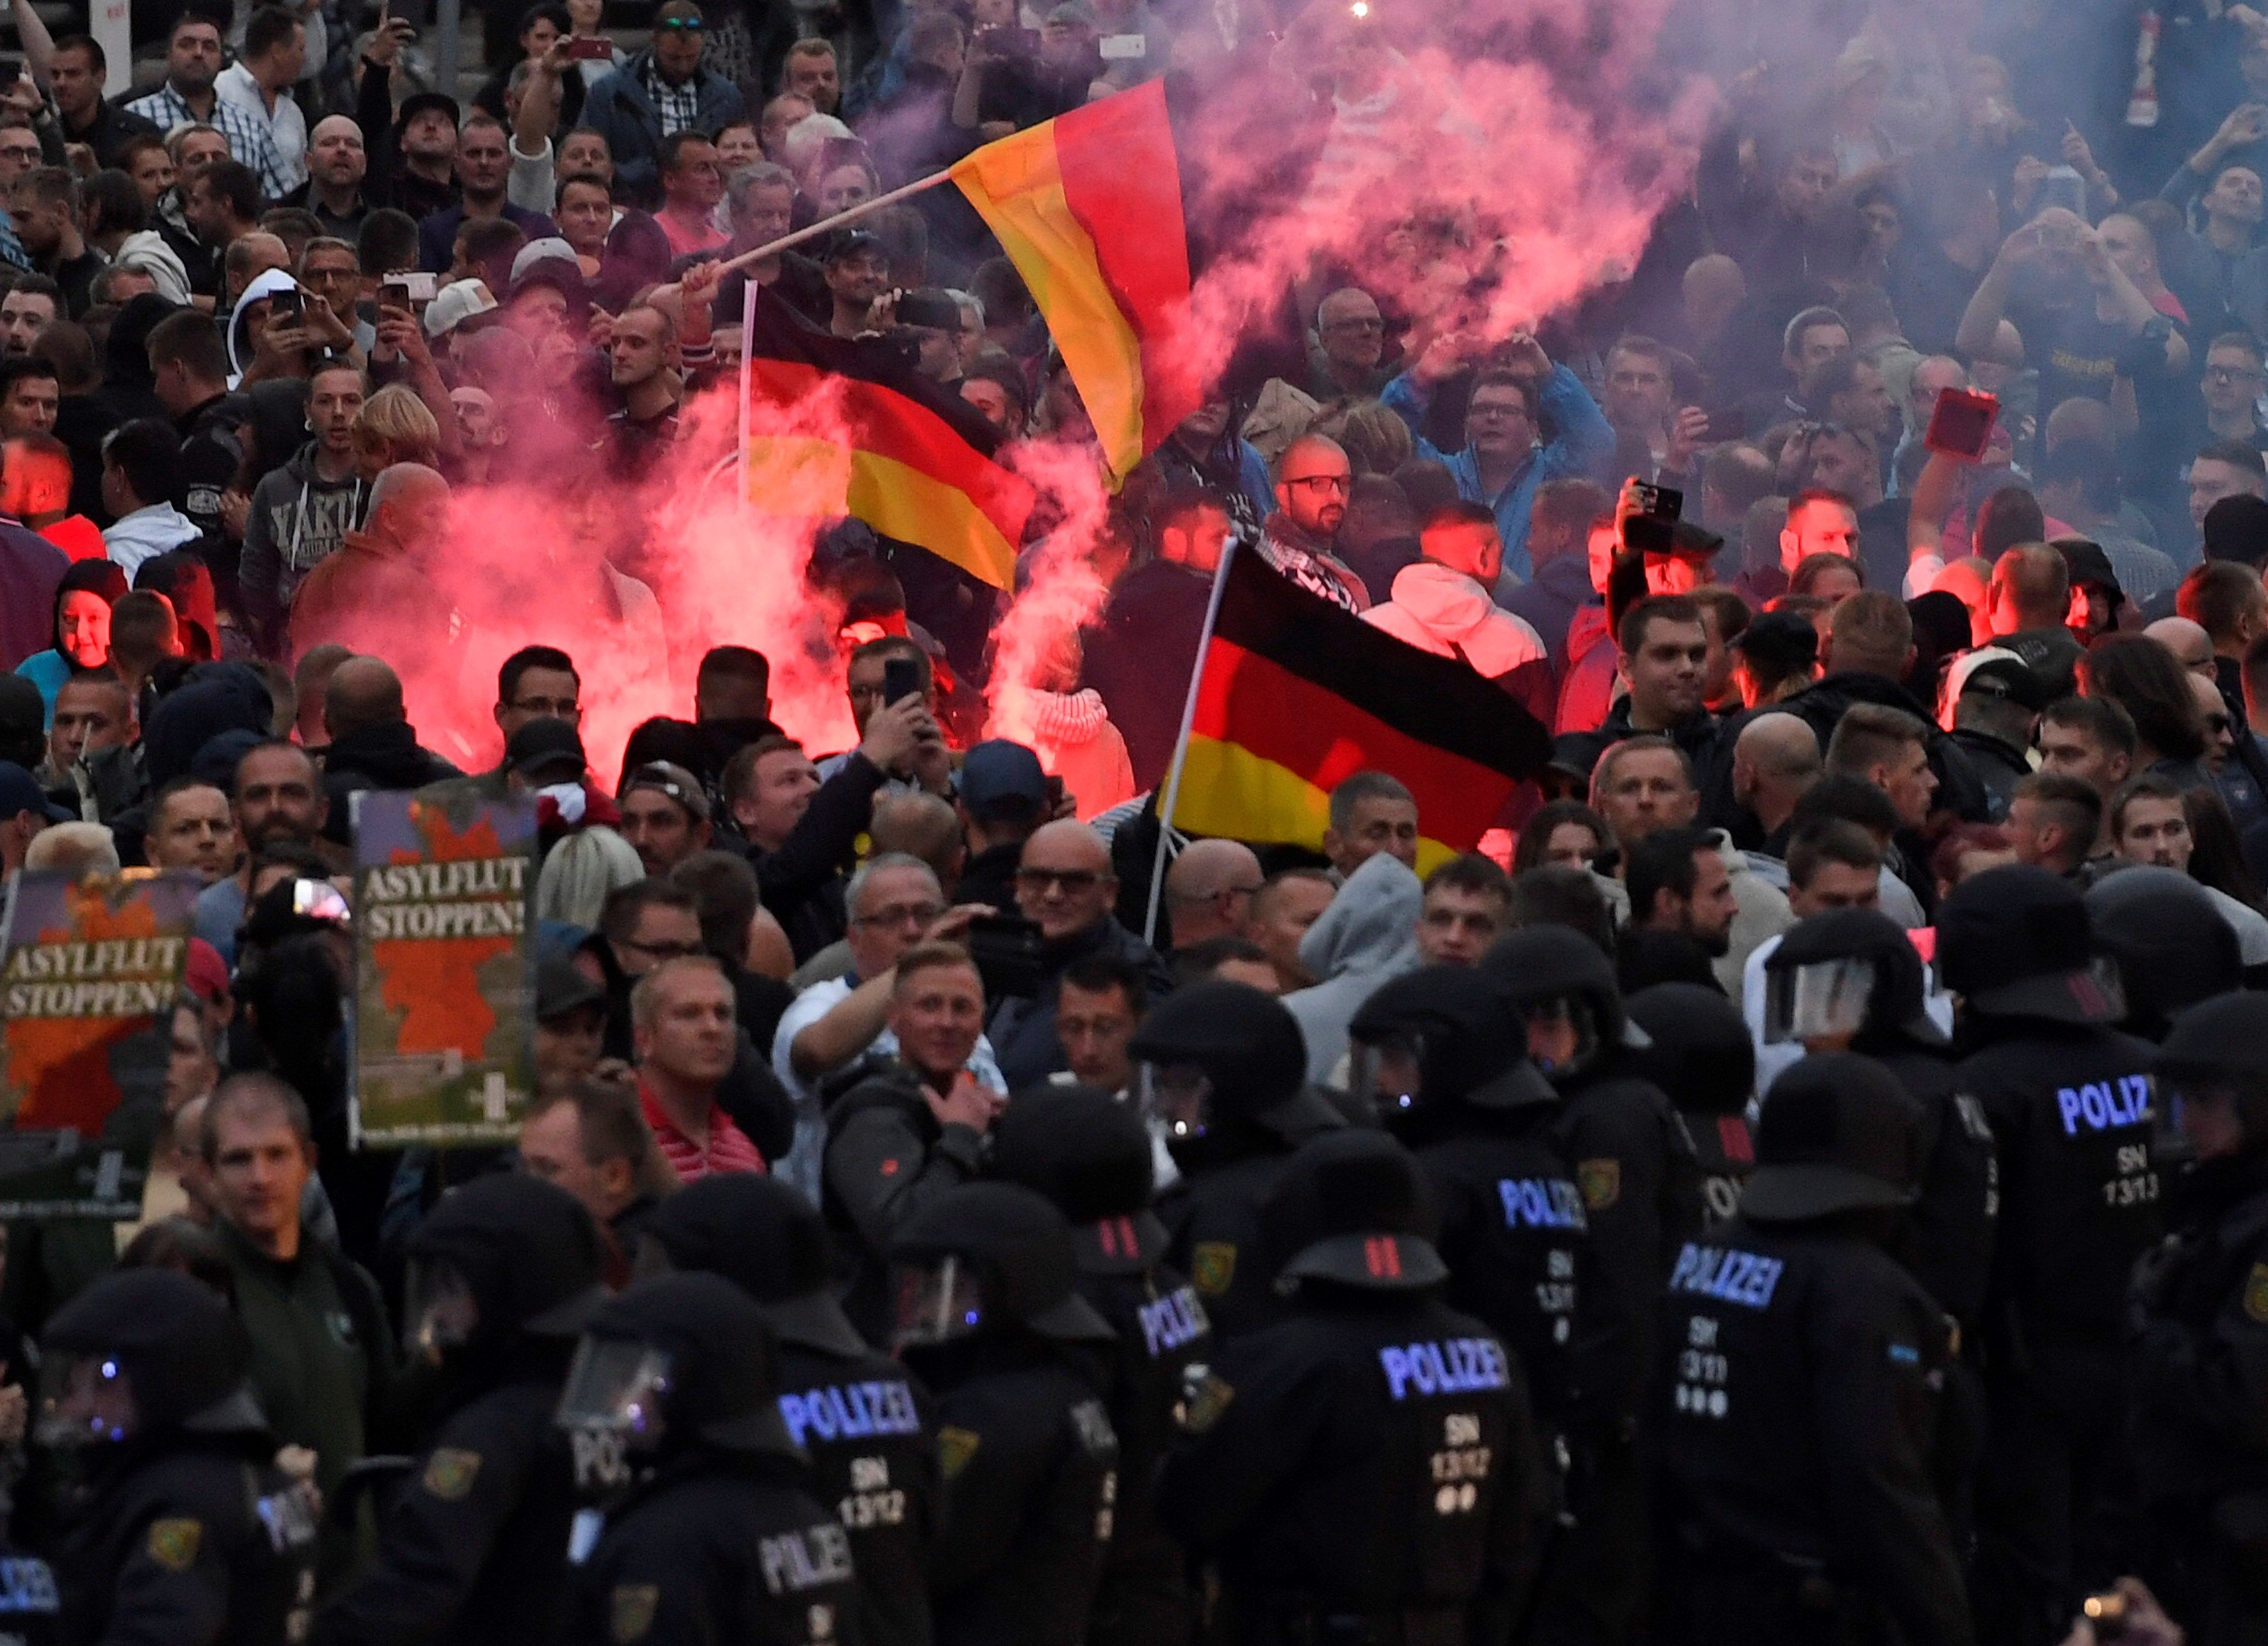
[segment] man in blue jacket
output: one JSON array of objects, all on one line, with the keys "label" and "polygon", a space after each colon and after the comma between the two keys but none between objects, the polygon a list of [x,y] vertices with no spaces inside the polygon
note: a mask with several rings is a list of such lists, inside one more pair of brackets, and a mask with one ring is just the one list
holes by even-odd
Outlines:
[{"label": "man in blue jacket", "polygon": [[[1599,408],[1571,370],[1554,364],[1531,334],[1517,334],[1498,353],[1501,364],[1485,367],[1475,378],[1466,415],[1466,446],[1453,455],[1436,449],[1418,430],[1436,385],[1459,364],[1449,339],[1442,339],[1383,390],[1381,398],[1410,425],[1418,455],[1447,466],[1455,479],[1461,498],[1489,506],[1496,515],[1504,548],[1504,570],[1525,581],[1531,573],[1527,541],[1531,506],[1536,489],[1546,481],[1582,476],[1609,482],[1616,437]],[[1548,418],[1557,434],[1548,445],[1540,440],[1540,427]]]},{"label": "man in blue jacket", "polygon": [[645,206],[659,201],[659,151],[665,136],[690,128],[712,137],[726,124],[745,118],[744,98],[729,80],[703,65],[703,19],[700,7],[690,0],[668,0],[655,14],[651,45],[590,89],[580,124],[602,134],[608,142],[618,187]]}]

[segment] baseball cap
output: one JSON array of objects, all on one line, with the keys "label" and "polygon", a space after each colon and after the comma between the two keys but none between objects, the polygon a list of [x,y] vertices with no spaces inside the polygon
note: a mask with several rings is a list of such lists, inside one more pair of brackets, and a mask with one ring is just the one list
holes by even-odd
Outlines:
[{"label": "baseball cap", "polygon": [[455,282],[441,290],[426,309],[423,320],[429,339],[438,340],[474,317],[496,311],[500,306],[482,279],[472,278]]},{"label": "baseball cap", "polygon": [[457,100],[448,94],[436,91],[428,91],[416,93],[403,100],[397,113],[397,129],[404,128],[419,114],[429,110],[437,109],[447,113],[453,126],[460,120],[460,112]]},{"label": "baseball cap", "polygon": [[515,287],[531,269],[542,263],[551,261],[563,262],[572,267],[578,280],[581,276],[581,265],[573,247],[562,238],[552,236],[529,241],[516,253],[511,268],[510,281]]},{"label": "baseball cap", "polygon": [[207,1005],[217,1007],[227,1000],[230,991],[230,969],[216,948],[203,938],[190,937],[183,988]]},{"label": "baseball cap", "polygon": [[578,730],[566,721],[549,716],[540,716],[526,722],[513,731],[505,746],[505,769],[531,779],[542,772],[556,772],[561,780],[581,775],[587,768],[587,758]]},{"label": "baseball cap", "polygon": [[829,265],[843,261],[853,255],[869,251],[886,255],[887,251],[880,237],[862,229],[849,229],[839,232],[828,244],[823,256],[823,261]]},{"label": "baseball cap", "polygon": [[539,1022],[551,1022],[585,1006],[604,1002],[605,992],[567,958],[553,957],[538,961],[535,996],[535,1016]]},{"label": "baseball cap", "polygon": [[1817,628],[1808,617],[1796,612],[1770,611],[1760,614],[1728,643],[1755,663],[1781,674],[1810,669],[1817,663],[1819,645]]},{"label": "baseball cap", "polygon": [[12,762],[0,761],[0,819],[11,819],[26,812],[38,812],[48,823],[63,823],[76,820],[76,814],[55,805],[26,768]]},{"label": "baseball cap", "polygon": [[2000,648],[1985,648],[1956,659],[1948,673],[1948,693],[1955,701],[1972,692],[2004,698],[2034,713],[2045,709],[2051,698],[2046,685],[2017,655]]},{"label": "baseball cap", "polygon": [[636,768],[622,783],[618,797],[623,797],[638,790],[650,790],[664,794],[685,808],[695,818],[706,822],[710,816],[709,801],[699,780],[685,768],[667,761],[654,761]]},{"label": "baseball cap", "polygon": [[960,774],[959,794],[961,804],[979,822],[991,820],[1004,810],[1014,809],[1043,818],[1048,807],[1048,785],[1038,756],[1027,746],[1004,739],[990,739],[977,743],[967,751]]}]

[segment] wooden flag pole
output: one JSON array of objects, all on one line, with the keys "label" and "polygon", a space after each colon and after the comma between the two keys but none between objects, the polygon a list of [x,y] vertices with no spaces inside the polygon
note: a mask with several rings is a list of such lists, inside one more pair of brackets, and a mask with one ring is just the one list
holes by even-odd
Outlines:
[{"label": "wooden flag pole", "polygon": [[1216,569],[1197,652],[1197,662],[1188,692],[1159,814],[1159,838],[1143,935],[1144,942],[1154,944],[1174,816],[1205,664],[1236,543],[1233,535],[1225,544]]},{"label": "wooden flag pole", "polygon": [[950,171],[940,171],[844,210],[720,263],[720,272],[728,273],[807,242],[920,193],[952,180]]}]

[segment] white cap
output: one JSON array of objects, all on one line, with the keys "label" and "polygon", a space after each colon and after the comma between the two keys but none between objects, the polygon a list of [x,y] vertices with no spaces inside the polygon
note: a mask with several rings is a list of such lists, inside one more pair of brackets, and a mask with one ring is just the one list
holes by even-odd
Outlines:
[{"label": "white cap", "polygon": [[475,278],[457,281],[441,290],[423,312],[423,325],[430,340],[439,340],[468,319],[498,309],[499,305],[482,280]]},{"label": "white cap", "polygon": [[515,256],[512,266],[510,278],[516,283],[528,269],[543,261],[561,261],[574,268],[578,277],[582,272],[579,260],[572,246],[563,238],[553,236],[532,240],[521,247]]}]

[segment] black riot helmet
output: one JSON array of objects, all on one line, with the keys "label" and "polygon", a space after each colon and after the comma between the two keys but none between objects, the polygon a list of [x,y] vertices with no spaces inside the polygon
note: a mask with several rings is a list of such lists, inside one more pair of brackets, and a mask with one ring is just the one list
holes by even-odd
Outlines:
[{"label": "black riot helmet", "polygon": [[1439,1223],[1415,1158],[1399,1142],[1381,1131],[1351,1128],[1314,1138],[1295,1152],[1262,1209],[1260,1227],[1281,1291],[1303,1280],[1324,1281],[1368,1290],[1406,1291],[1439,1284],[1449,1273],[1432,1244]]},{"label": "black riot helmet", "polygon": [[1756,1134],[1756,1167],[1742,1191],[1741,1215],[1756,1223],[1800,1221],[1845,1212],[1902,1208],[1911,1204],[1918,1190],[1923,1141],[1920,1107],[1885,1068],[1865,1055],[1843,1052],[1809,1054],[1778,1077],[1764,1099]]},{"label": "black riot helmet", "polygon": [[1944,987],[1962,997],[1963,1010],[1988,1018],[2036,1019],[2080,1024],[2115,1023],[2124,1012],[2116,965],[2097,952],[2087,904],[2077,887],[2036,865],[2012,865],[1986,870],[1958,885],[1937,911],[1937,955]]},{"label": "black riot helmet", "polygon": [[1553,1084],[1564,1086],[1596,1069],[1623,1048],[1642,1048],[1646,1035],[1629,1023],[1611,961],[1595,943],[1564,926],[1546,924],[1521,929],[1498,940],[1481,962],[1480,971],[1500,987],[1515,1018],[1528,1025],[1530,1054]]},{"label": "black riot helmet", "polygon": [[830,1239],[823,1218],[798,1191],[767,1175],[727,1172],[700,1179],[664,1198],[644,1222],[637,1266],[643,1274],[678,1271],[711,1273],[728,1280],[755,1302],[780,1341],[849,1358],[871,1352],[834,1297]]},{"label": "black riot helmet", "polygon": [[893,1348],[924,1348],[976,1336],[1018,1329],[1060,1341],[1115,1341],[1113,1328],[1076,1291],[1076,1269],[1069,1226],[1058,1209],[1039,1192],[1019,1184],[980,1181],[948,1189],[912,1216],[898,1231],[889,1248],[897,1303]]},{"label": "black riot helmet", "polygon": [[1375,989],[1350,1022],[1356,1095],[1368,1098],[1389,1123],[1399,1112],[1461,1102],[1484,1109],[1507,1109],[1557,1101],[1557,1094],[1527,1056],[1524,1040],[1498,982],[1472,967],[1442,964],[1424,966],[1397,975]]},{"label": "black riot helmet", "polygon": [[2161,1147],[2177,1157],[2192,1153],[2189,1110],[2202,1104],[2227,1104],[2241,1125],[2241,1141],[2233,1154],[2252,1154],[2268,1145],[2268,1070],[2264,1070],[2262,1048],[2268,1046],[2268,995],[2237,990],[2194,1005],[2176,1018],[2155,1059],[2157,1130]]},{"label": "black riot helmet", "polygon": [[2138,863],[2108,873],[2083,898],[2096,938],[2117,964],[2128,1009],[2124,1026],[2146,1040],[2162,1040],[2175,1018],[2191,1006],[2243,986],[2243,964],[2239,939],[2202,885],[2175,869]]},{"label": "black riot helmet", "polygon": [[589,1211],[567,1190],[524,1173],[500,1173],[481,1177],[447,1194],[413,1233],[407,1247],[402,1341],[406,1355],[438,1364],[454,1350],[509,1345],[519,1334],[572,1339],[607,1297],[600,1280],[603,1262],[601,1238]]},{"label": "black riot helmet", "polygon": [[574,1437],[578,1451],[596,1444],[620,1452],[637,1468],[698,1444],[740,1455],[801,1458],[777,1408],[778,1385],[773,1338],[757,1306],[722,1275],[681,1272],[644,1279],[595,1312],[583,1334],[563,1387],[555,1422]]},{"label": "black riot helmet", "polygon": [[1754,1041],[1739,1010],[1715,987],[1684,982],[1654,984],[1632,995],[1626,1004],[1629,1015],[1652,1043],[1631,1054],[1631,1069],[1660,1088],[1680,1110],[1699,1114],[1741,1115],[1752,1097],[1756,1074]]},{"label": "black riot helmet", "polygon": [[112,1272],[93,1282],[53,1316],[42,1342],[36,1437],[41,1444],[68,1448],[114,1445],[173,1432],[264,1434],[266,1423],[246,1386],[250,1349],[242,1325],[214,1290],[175,1270],[146,1268]]},{"label": "black riot helmet", "polygon": [[1226,1124],[1256,1126],[1287,1142],[1343,1122],[1324,1099],[1306,1088],[1307,1048],[1298,1021],[1278,999],[1247,984],[1207,979],[1178,990],[1148,1011],[1131,1040],[1129,1054],[1144,1066],[1145,1104],[1150,1113],[1163,1122],[1170,1143],[1191,1142]]},{"label": "black riot helmet", "polygon": [[1090,1274],[1137,1273],[1159,1261],[1168,1242],[1167,1231],[1151,1209],[1155,1165],[1151,1134],[1134,1107],[1096,1088],[1081,1085],[1038,1086],[1018,1095],[995,1120],[988,1135],[990,1166],[995,1177],[1035,1190],[1053,1203],[1071,1224],[1079,1268]]},{"label": "black riot helmet", "polygon": [[1920,955],[1902,928],[1875,909],[1832,909],[1808,917],[1786,932],[1765,961],[1764,1042],[1770,1044],[1827,1042],[1835,1049],[1888,1050],[1911,1047],[1940,1051],[1950,1041],[1925,1010],[1926,979]]}]

